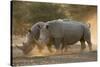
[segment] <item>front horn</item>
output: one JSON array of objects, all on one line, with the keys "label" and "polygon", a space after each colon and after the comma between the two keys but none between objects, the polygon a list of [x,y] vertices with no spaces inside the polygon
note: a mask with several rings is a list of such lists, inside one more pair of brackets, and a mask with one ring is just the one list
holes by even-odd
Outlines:
[{"label": "front horn", "polygon": [[20,46],[16,45],[17,48],[21,50],[23,50],[23,46]]}]

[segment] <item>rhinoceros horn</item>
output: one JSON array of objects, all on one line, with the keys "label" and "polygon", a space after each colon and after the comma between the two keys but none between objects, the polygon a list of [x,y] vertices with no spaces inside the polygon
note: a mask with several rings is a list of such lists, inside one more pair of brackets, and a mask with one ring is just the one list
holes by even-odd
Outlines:
[{"label": "rhinoceros horn", "polygon": [[[28,48],[30,47],[33,45],[34,47],[34,44],[32,44],[28,47],[28,44],[27,47],[25,45],[21,46],[17,46],[16,44],[16,47],[24,52],[24,54],[28,53],[34,48]],[[42,50],[43,48],[38,41],[34,38],[33,39],[35,43],[38,47],[41,52],[41,48]],[[23,44],[24,44],[24,43],[23,42]]]},{"label": "rhinoceros horn", "polygon": [[22,47],[24,46],[20,46],[16,45],[17,48],[21,50],[25,49]]}]

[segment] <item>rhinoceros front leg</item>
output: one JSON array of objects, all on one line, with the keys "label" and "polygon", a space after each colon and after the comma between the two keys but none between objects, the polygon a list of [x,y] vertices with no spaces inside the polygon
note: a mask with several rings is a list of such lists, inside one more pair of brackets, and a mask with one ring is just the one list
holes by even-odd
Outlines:
[{"label": "rhinoceros front leg", "polygon": [[61,47],[60,49],[61,43],[61,39],[59,38],[55,38],[54,41],[54,45],[56,49],[56,54],[61,54]]},{"label": "rhinoceros front leg", "polygon": [[53,52],[52,47],[53,44],[54,46],[54,39],[52,37],[47,44],[47,47],[50,53],[51,52],[52,53]]},{"label": "rhinoceros front leg", "polygon": [[63,54],[68,51],[68,46],[66,42],[62,42],[62,48],[61,46],[62,54]]}]

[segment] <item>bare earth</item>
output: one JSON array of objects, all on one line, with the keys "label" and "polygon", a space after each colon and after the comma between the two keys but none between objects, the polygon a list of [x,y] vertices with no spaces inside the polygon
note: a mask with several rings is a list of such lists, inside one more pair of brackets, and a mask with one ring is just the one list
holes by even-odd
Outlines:
[{"label": "bare earth", "polygon": [[10,61],[12,61],[12,65],[14,66],[18,66],[22,65],[20,66],[25,65],[35,65],[48,64],[52,64],[67,63],[71,63],[80,62],[84,62],[97,61],[97,50],[96,45],[93,44],[93,51],[89,52],[88,49],[88,45],[85,51],[81,52],[80,51],[80,45],[78,44],[73,45],[69,47],[68,51],[63,54],[58,54],[60,55],[56,54],[52,54],[45,48],[43,52],[45,53],[40,54],[39,55],[38,50],[36,50],[36,47],[31,53],[32,56],[28,55],[23,55],[23,52],[22,54],[21,50],[18,49],[13,45],[17,44],[18,44],[18,45],[22,43],[23,40],[20,38],[17,39],[17,37],[15,37],[12,42],[13,42],[12,56],[12,60]]}]

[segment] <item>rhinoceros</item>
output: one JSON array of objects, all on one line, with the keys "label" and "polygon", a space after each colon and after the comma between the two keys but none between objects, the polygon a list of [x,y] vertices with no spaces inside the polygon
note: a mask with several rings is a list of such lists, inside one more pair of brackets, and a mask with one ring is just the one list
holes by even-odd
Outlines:
[{"label": "rhinoceros", "polygon": [[92,50],[91,35],[90,29],[88,25],[84,23],[76,21],[71,20],[65,21],[61,21],[56,20],[52,21],[48,21],[47,24],[46,22],[40,31],[39,43],[44,44],[50,46],[51,46],[52,43],[55,47],[57,51],[58,49],[59,51],[61,45],[61,49],[63,49],[69,45],[73,44],[79,41],[80,41],[81,45],[81,50],[83,51],[86,47],[85,41],[86,43],[87,41],[90,52]]},{"label": "rhinoceros", "polygon": [[31,29],[30,29],[26,35],[26,39],[24,43],[23,41],[23,46],[17,46],[16,44],[16,47],[22,50],[24,54],[26,54],[30,52],[36,44],[40,50],[40,52],[42,48],[41,45],[39,45],[37,41],[40,35],[40,30],[41,28],[44,24],[44,22],[37,22],[37,23],[33,25]]}]

